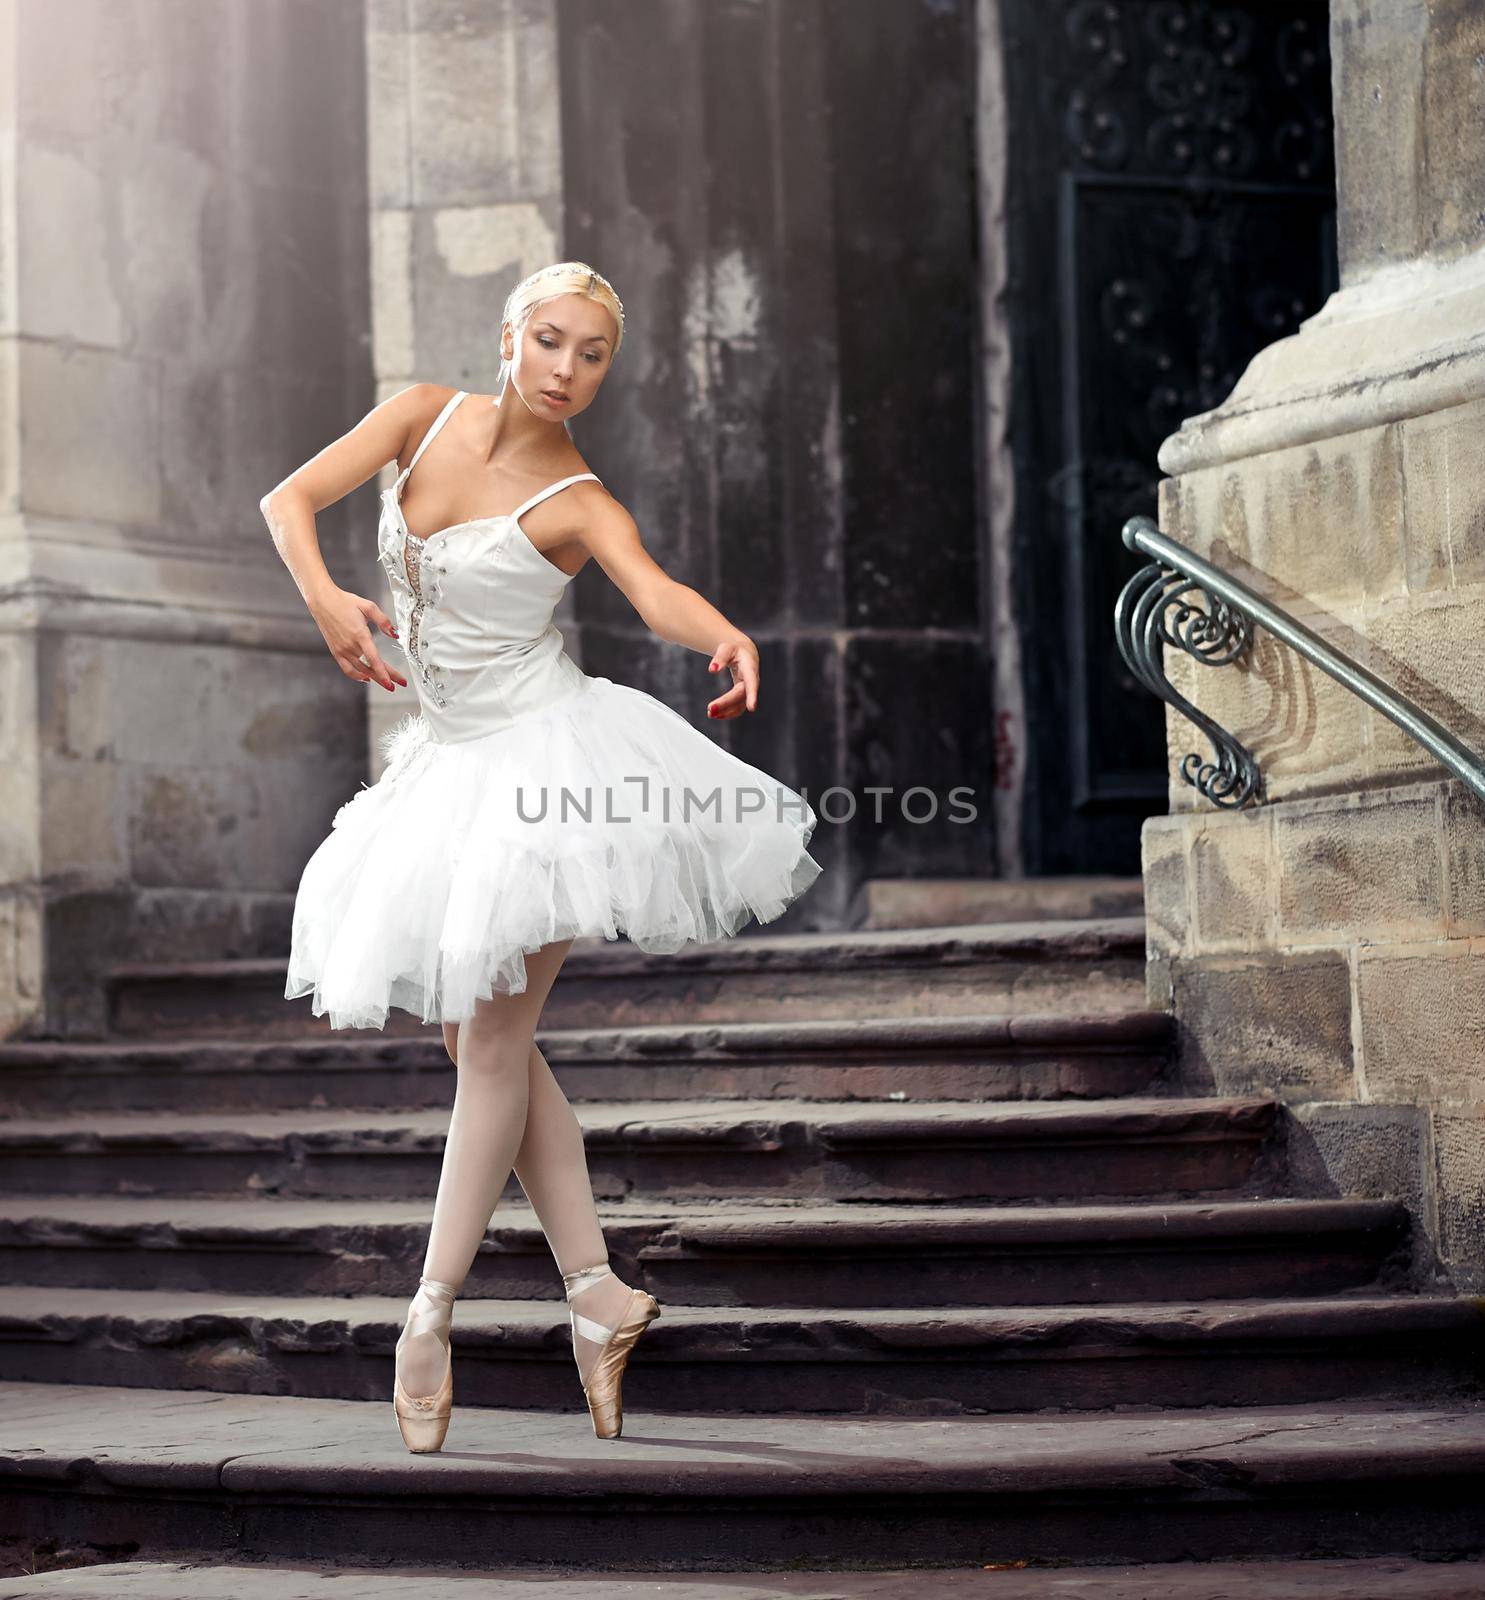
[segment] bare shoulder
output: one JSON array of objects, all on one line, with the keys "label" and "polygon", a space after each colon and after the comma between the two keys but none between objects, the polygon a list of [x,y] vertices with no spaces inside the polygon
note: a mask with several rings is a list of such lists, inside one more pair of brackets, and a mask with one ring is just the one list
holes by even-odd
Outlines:
[{"label": "bare shoulder", "polygon": [[579,486],[590,492],[577,531],[577,541],[632,603],[642,618],[649,617],[656,599],[674,581],[645,547],[635,518],[621,502],[600,485],[589,483]]},{"label": "bare shoulder", "polygon": [[421,440],[444,407],[458,391],[456,387],[430,382],[416,382],[390,397],[381,404],[403,427],[403,443],[398,452],[399,466],[405,466]]},{"label": "bare shoulder", "polygon": [[600,482],[587,481],[575,485],[574,510],[581,524],[584,541],[595,554],[598,548],[639,542],[638,526],[626,507]]}]

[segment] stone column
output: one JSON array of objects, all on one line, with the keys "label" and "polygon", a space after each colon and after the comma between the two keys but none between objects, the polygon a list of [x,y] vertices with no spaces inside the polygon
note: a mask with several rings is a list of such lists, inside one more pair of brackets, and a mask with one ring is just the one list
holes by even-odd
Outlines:
[{"label": "stone column", "polygon": [[[0,8],[0,1037],[100,1031],[105,1019],[102,979],[116,962],[282,953],[299,869],[365,765],[364,727],[266,532],[257,503],[313,440],[332,437],[371,400],[366,354],[364,84],[359,0],[109,4],[109,0],[20,0]],[[321,520],[331,561],[347,558],[350,520],[342,511]]]},{"label": "stone column", "polygon": [[[1174,1005],[1188,1081],[1281,1093],[1299,1119],[1295,1151],[1319,1189],[1404,1196],[1458,1285],[1485,1286],[1485,812],[1393,725],[1265,635],[1244,667],[1208,670],[1171,651],[1172,680],[1258,755],[1267,780],[1266,804],[1239,814],[1216,812],[1175,777],[1169,816],[1146,824],[1144,848],[1153,998]],[[1187,422],[1162,448],[1162,528],[1289,608],[1485,752],[1485,112],[1485,15],[1473,0],[1334,0],[1332,16],[1342,286],[1296,335],[1261,351],[1224,404]],[[1168,724],[1171,767],[1201,736],[1173,713]]]},{"label": "stone column", "polygon": [[[417,381],[432,381],[492,395],[498,377],[501,313],[509,290],[530,271],[564,257],[557,9],[549,0],[486,0],[452,5],[448,0],[367,0],[367,41],[373,354],[378,402]],[[411,687],[391,695],[373,685],[366,688],[374,741],[416,705]],[[570,588],[554,617],[575,659],[582,659],[572,625]],[[373,776],[380,768],[380,747],[373,742]],[[389,608],[390,596],[378,581],[377,599]],[[383,488],[394,480],[396,467],[382,474]],[[387,659],[402,663],[394,647]]]}]

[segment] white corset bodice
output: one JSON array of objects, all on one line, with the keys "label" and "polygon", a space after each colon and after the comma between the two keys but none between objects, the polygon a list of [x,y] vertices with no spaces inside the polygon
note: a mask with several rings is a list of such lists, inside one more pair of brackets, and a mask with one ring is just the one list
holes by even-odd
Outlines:
[{"label": "white corset bodice", "polygon": [[401,509],[401,489],[425,448],[466,392],[460,391],[445,408],[394,485],[383,492],[378,531],[378,558],[392,589],[394,620],[421,708],[433,738],[444,743],[460,742],[498,730],[577,691],[587,680],[565,651],[563,636],[550,619],[570,578],[538,550],[520,526],[519,517],[533,505],[572,482],[596,477],[591,473],[576,474],[542,490],[512,513],[452,525],[420,539],[408,531]]}]

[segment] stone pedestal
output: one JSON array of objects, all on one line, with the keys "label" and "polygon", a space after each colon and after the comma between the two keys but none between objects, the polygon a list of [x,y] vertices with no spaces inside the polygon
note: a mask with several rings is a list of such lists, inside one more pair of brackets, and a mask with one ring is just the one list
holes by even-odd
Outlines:
[{"label": "stone pedestal", "polygon": [[[282,953],[299,869],[365,767],[365,744],[352,687],[334,667],[267,535],[257,501],[301,459],[307,441],[330,439],[371,401],[366,347],[364,137],[359,3],[115,7],[101,0],[23,0],[0,9],[0,776],[0,1036],[97,1033],[103,1024],[102,979],[117,962]],[[355,562],[346,507],[319,519],[331,565]]]},{"label": "stone pedestal", "polygon": [[[1144,840],[1153,998],[1177,1011],[1184,1072],[1219,1089],[1265,1089],[1291,1100],[1307,1133],[1318,1186],[1406,1196],[1457,1284],[1485,1286],[1485,916],[1485,810],[1397,728],[1265,634],[1241,667],[1209,670],[1171,651],[1166,664],[1176,685],[1257,754],[1266,780],[1266,805],[1241,815],[1215,813],[1175,776],[1169,817],[1147,823]],[[1342,264],[1340,291],[1298,334],[1260,353],[1223,406],[1187,422],[1162,451],[1161,527],[1274,599],[1434,714],[1477,750],[1485,750],[1485,139],[1485,16],[1468,0],[1340,0],[1332,7]],[[1202,736],[1173,712],[1167,722],[1172,767]]]}]

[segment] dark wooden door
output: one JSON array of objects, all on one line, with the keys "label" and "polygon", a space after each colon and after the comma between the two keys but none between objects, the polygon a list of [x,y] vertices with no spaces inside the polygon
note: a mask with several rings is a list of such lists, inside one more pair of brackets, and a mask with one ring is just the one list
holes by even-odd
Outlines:
[{"label": "dark wooden door", "polygon": [[1001,0],[1008,128],[1009,319],[1013,353],[1011,447],[1014,456],[1016,597],[1025,687],[1023,845],[1027,872],[1138,871],[1140,821],[1167,808],[1163,708],[1132,680],[1116,650],[1111,620],[1117,591],[1137,564],[1119,541],[1122,522],[1136,512],[1156,514],[1157,448],[1186,418],[1221,402],[1253,355],[1318,310],[1335,285],[1334,188],[1326,5],[1311,0],[1231,4],[1187,0]]}]

